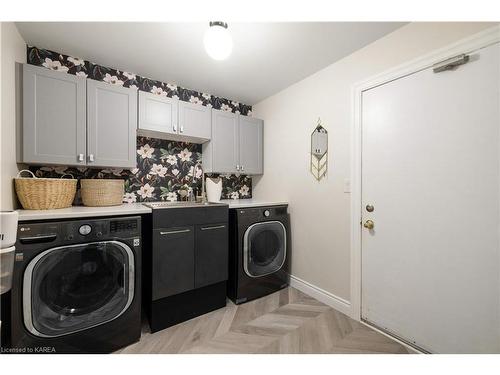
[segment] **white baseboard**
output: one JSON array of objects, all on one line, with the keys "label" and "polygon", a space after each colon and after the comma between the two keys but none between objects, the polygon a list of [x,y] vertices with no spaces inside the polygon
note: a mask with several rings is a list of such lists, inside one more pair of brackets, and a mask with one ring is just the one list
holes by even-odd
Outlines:
[{"label": "white baseboard", "polygon": [[[349,316],[353,319],[357,319],[352,316],[352,307],[350,302],[303,280],[290,274],[290,286],[298,290],[339,311]],[[363,321],[359,321],[364,325],[397,342],[404,346],[411,353],[423,354],[419,350],[413,347],[393,336]]]},{"label": "white baseboard", "polygon": [[360,323],[373,330],[397,342],[408,350],[410,354],[425,354],[425,353],[394,336],[360,319]]},{"label": "white baseboard", "polygon": [[310,296],[344,314],[351,316],[351,303],[344,299],[322,289],[299,278],[290,274],[290,286]]}]

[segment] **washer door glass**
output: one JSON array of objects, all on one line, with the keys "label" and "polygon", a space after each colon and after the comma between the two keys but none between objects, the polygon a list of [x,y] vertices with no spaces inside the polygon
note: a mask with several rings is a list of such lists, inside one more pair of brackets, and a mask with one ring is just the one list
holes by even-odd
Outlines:
[{"label": "washer door glass", "polygon": [[126,244],[115,241],[109,241],[68,246],[50,249],[40,254],[29,263],[24,275],[23,298],[24,322],[29,331],[37,336],[54,337],[72,333],[104,323],[116,318],[126,310],[132,301],[134,292],[134,259],[132,251]]},{"label": "washer door glass", "polygon": [[286,231],[284,226],[279,220],[252,224],[246,231],[244,237],[243,251],[244,269],[247,274],[252,277],[257,277],[262,276],[276,272],[283,266],[286,256]]}]

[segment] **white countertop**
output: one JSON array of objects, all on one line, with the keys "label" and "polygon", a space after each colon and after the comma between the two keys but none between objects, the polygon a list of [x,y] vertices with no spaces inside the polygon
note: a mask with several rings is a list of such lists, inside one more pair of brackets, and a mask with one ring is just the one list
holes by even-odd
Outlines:
[{"label": "white countertop", "polygon": [[[93,217],[111,216],[136,215],[152,213],[152,209],[141,203],[131,203],[117,206],[99,207],[73,206],[68,208],[47,210],[28,210],[20,209],[16,211],[19,213],[19,222],[42,220],[61,219]],[[229,199],[222,199],[221,203],[229,205],[229,208],[237,208],[260,207],[289,204],[285,201],[274,201],[262,200],[251,198],[253,199],[239,199],[235,200]]]},{"label": "white countertop", "polygon": [[118,206],[98,207],[74,206],[68,208],[47,210],[26,210],[22,209],[18,210],[19,214],[19,222],[26,221],[57,219],[59,219],[93,217],[107,216],[134,215],[147,214],[152,212],[151,208],[147,207],[140,203],[132,203],[128,204],[123,204]]},{"label": "white countertop", "polygon": [[239,208],[260,207],[271,206],[282,205],[286,205],[289,203],[285,201],[280,201],[264,200],[252,198],[250,199],[225,199],[221,200],[221,203],[225,203],[229,205],[229,208]]}]

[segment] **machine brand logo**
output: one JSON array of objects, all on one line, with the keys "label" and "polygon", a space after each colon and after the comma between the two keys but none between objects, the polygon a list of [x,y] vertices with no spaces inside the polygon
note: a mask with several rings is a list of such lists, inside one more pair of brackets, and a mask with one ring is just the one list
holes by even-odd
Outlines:
[{"label": "machine brand logo", "polygon": [[134,238],[133,242],[133,246],[136,247],[140,245],[140,239],[138,238]]},{"label": "machine brand logo", "polygon": [[24,257],[23,253],[16,253],[15,256],[15,261],[23,261]]},{"label": "machine brand logo", "polygon": [[30,231],[30,227],[21,227],[20,230],[22,232],[26,231]]}]

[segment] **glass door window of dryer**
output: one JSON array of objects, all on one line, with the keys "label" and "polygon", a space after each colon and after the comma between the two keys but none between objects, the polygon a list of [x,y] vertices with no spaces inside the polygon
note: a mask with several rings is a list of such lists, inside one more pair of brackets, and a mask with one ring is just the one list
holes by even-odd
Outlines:
[{"label": "glass door window of dryer", "polygon": [[23,308],[25,325],[32,334],[44,337],[55,337],[83,330],[115,319],[127,309],[133,299],[134,291],[134,257],[130,248],[121,242],[108,241],[103,242],[66,246],[50,249],[40,254],[29,263],[24,275]]},{"label": "glass door window of dryer", "polygon": [[286,231],[284,226],[279,220],[252,224],[246,231],[244,237],[243,257],[244,269],[247,275],[251,277],[258,277],[273,273],[281,269],[285,261],[286,255]]}]

